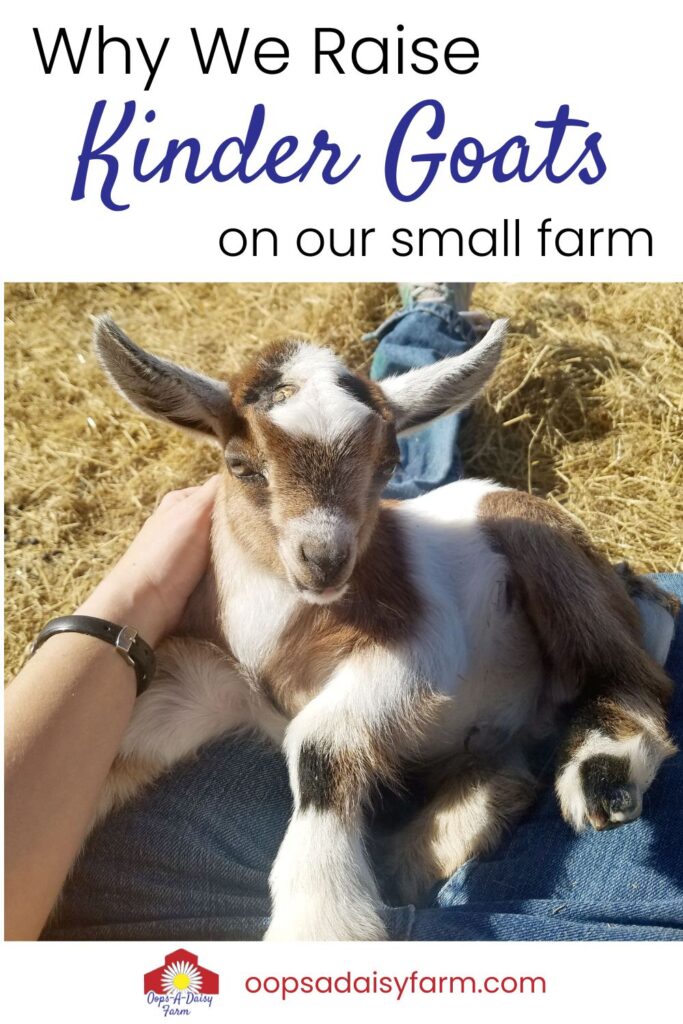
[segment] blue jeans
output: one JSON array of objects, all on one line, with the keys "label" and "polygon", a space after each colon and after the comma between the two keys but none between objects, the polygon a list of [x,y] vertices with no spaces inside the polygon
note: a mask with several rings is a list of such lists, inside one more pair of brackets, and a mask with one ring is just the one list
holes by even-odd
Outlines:
[{"label": "blue jeans", "polygon": [[[371,374],[376,379],[399,374],[409,369],[432,364],[447,356],[457,355],[466,350],[473,341],[471,329],[449,305],[431,301],[397,312],[368,337],[379,341],[373,360]],[[411,436],[398,440],[402,458],[385,492],[387,497],[397,499],[414,498],[434,488],[455,481],[463,475],[457,441],[461,416],[453,415],[442,419]]]},{"label": "blue jeans", "polygon": [[[259,939],[266,928],[269,914],[268,875],[291,814],[291,797],[283,755],[251,738],[228,738],[206,747],[195,761],[178,765],[151,789],[104,821],[92,834],[65,888],[59,912],[42,937],[53,939]],[[391,938],[416,940],[683,939],[683,757],[679,755],[665,763],[645,798],[642,818],[612,832],[574,834],[561,818],[550,785],[532,810],[490,856],[472,859],[433,891],[424,907],[385,907],[384,915]],[[399,314],[377,331],[380,341],[372,370],[379,377],[461,351],[468,343],[464,325],[448,307],[434,303]],[[387,490],[394,497],[408,497],[458,477],[461,470],[456,446],[458,419],[451,416],[402,444],[403,467]],[[683,746],[683,619],[681,615],[666,667],[677,683],[671,715],[671,730]],[[655,577],[661,586],[683,599],[683,574]]]}]

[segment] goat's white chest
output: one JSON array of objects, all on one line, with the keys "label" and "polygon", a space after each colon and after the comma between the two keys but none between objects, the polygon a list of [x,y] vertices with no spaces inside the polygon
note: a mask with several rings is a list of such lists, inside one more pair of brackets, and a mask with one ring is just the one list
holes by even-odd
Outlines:
[{"label": "goat's white chest", "polygon": [[266,573],[254,572],[246,586],[235,586],[226,600],[224,608],[224,627],[233,653],[245,667],[256,670],[269,660],[274,653],[281,635],[298,602],[298,598],[290,593],[292,589]]},{"label": "goat's white chest", "polygon": [[253,671],[258,671],[274,654],[283,631],[301,600],[290,585],[257,565],[225,530],[217,545],[220,557],[229,568],[225,577],[227,581],[222,594],[221,624],[233,654],[242,665]]}]

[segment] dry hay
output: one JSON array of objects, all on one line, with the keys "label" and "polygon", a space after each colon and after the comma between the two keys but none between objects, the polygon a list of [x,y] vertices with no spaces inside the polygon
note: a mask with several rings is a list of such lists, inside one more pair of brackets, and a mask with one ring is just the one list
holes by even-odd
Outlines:
[{"label": "dry hay", "polygon": [[[133,338],[156,351],[216,375],[233,370],[266,340],[293,334],[332,344],[354,367],[368,367],[373,345],[360,340],[398,304],[394,286],[353,284],[313,285],[298,284],[110,285],[8,285],[6,302],[6,667],[10,675],[21,665],[28,642],[50,616],[71,611],[126,546],[144,516],[166,490],[200,480],[215,467],[216,452],[171,429],[144,419],[110,390],[90,351],[88,314],[110,311]],[[642,571],[680,569],[682,556],[683,285],[502,285],[477,286],[474,305],[512,318],[512,329],[506,355],[487,394],[464,429],[462,439],[467,472],[547,495],[579,517],[613,560],[626,558]]]}]

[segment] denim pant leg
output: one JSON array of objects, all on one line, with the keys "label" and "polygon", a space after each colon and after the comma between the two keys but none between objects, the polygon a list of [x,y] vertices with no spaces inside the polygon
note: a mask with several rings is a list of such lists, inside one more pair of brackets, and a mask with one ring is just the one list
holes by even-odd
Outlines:
[{"label": "denim pant leg", "polygon": [[149,789],[104,820],[91,835],[70,876],[55,914],[42,936],[49,939],[260,939],[270,912],[267,879],[291,813],[291,798],[285,763],[280,753],[248,737],[231,737],[204,748],[194,760],[177,766]]},{"label": "denim pant leg", "polygon": [[[474,343],[475,337],[470,326],[447,304],[436,302],[422,302],[391,316],[377,331],[365,337],[378,340],[370,375],[375,379],[397,375],[414,368],[433,364],[446,357],[462,353]],[[462,467],[458,450],[458,431],[462,415],[453,413],[409,437],[400,439],[401,461],[385,491],[387,497],[395,499],[412,498],[462,477]]]}]

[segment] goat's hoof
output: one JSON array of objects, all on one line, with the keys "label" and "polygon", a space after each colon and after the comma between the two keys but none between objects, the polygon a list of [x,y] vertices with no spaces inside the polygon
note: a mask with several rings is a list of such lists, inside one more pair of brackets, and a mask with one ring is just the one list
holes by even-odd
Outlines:
[{"label": "goat's hoof", "polygon": [[577,763],[570,762],[564,766],[556,781],[556,790],[564,819],[578,832],[590,826],[597,831],[605,831],[634,821],[641,816],[643,791],[648,787],[642,784],[643,772],[635,773],[628,758],[615,755],[597,754]]},{"label": "goat's hoof", "polygon": [[640,789],[630,778],[629,763],[623,758],[602,755],[589,758],[581,764],[580,771],[581,786],[585,805],[585,818],[596,831],[603,831],[615,828],[628,823],[640,817],[642,809],[642,794]]},{"label": "goat's hoof", "polygon": [[636,786],[631,784],[621,786],[607,787],[600,793],[592,794],[591,798],[587,798],[587,819],[596,831],[602,831],[612,829],[628,823],[640,817],[642,808],[642,799]]}]

